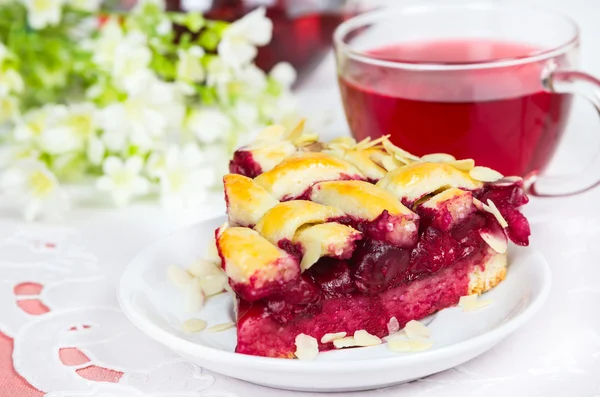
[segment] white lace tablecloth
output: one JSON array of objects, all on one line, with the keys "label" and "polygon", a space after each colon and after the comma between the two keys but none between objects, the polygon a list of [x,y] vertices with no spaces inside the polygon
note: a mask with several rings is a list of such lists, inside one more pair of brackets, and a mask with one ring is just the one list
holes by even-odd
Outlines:
[{"label": "white lace tablecloth", "polygon": [[[73,397],[77,396],[130,397],[236,396],[295,397],[316,395],[264,388],[206,371],[185,362],[135,329],[119,310],[115,292],[118,279],[124,268],[136,253],[159,237],[187,224],[221,214],[223,210],[221,196],[215,196],[194,213],[174,217],[149,204],[139,204],[125,209],[77,208],[63,225],[24,224],[12,212],[0,209],[0,397]],[[587,397],[600,396],[600,205],[600,188],[587,194],[568,199],[533,200],[526,210],[532,224],[532,246],[542,251],[553,271],[552,291],[546,305],[530,322],[491,351],[461,366],[411,383],[377,391],[344,394],[349,396],[488,397]],[[329,135],[346,131],[336,89],[333,62],[329,58],[311,79],[301,87],[301,101],[308,114],[327,122]],[[569,131],[552,169],[563,171],[581,169],[581,158],[591,155],[600,139],[600,127],[592,110],[582,105],[574,115]],[[583,26],[583,50],[586,70],[600,74],[600,58],[594,45],[600,37],[600,28],[595,28],[600,9],[600,1],[574,0],[568,2],[533,0],[553,4],[572,14]]]}]

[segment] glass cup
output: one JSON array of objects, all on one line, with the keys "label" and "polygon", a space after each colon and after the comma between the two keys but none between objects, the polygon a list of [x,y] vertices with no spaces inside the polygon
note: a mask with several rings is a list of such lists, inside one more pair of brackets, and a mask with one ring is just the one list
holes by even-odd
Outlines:
[{"label": "glass cup", "polygon": [[[600,111],[599,80],[578,70],[579,29],[575,22],[562,15],[532,7],[492,3],[446,3],[428,2],[427,4],[377,10],[360,15],[340,24],[334,35],[340,89],[347,118],[352,132],[357,140],[389,135],[395,144],[418,155],[430,153],[449,153],[460,159],[473,158],[477,164],[494,168],[506,175],[525,176],[529,193],[536,195],[567,195],[581,192],[600,184],[599,180],[590,180],[591,172],[584,172],[575,176],[553,177],[540,175],[554,154],[564,132],[570,112],[573,94],[585,96]],[[600,156],[589,167],[599,167]]]}]

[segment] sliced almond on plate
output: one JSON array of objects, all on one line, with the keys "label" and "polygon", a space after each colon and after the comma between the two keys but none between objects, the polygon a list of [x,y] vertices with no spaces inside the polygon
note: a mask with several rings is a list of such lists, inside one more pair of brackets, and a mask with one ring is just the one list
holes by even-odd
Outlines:
[{"label": "sliced almond on plate", "polygon": [[339,332],[337,333],[328,333],[324,335],[321,339],[321,343],[325,344],[326,343],[330,343],[335,341],[336,340],[342,339],[348,334],[345,332]]},{"label": "sliced almond on plate", "polygon": [[462,308],[464,312],[467,312],[477,310],[487,306],[491,304],[491,300],[480,300],[478,294],[469,295],[460,297],[458,305]]},{"label": "sliced almond on plate", "polygon": [[390,340],[387,344],[389,349],[396,352],[416,352],[426,350],[432,347],[433,343],[431,340],[422,338],[412,339],[397,338]]},{"label": "sliced almond on plate", "polygon": [[200,278],[217,274],[222,271],[214,262],[207,260],[203,259],[199,259],[194,261],[187,270],[189,273],[195,277]]},{"label": "sliced almond on plate", "polygon": [[415,320],[411,320],[405,325],[404,330],[409,339],[418,338],[418,337],[427,338],[430,336],[430,331],[427,326],[420,322]]},{"label": "sliced almond on plate", "polygon": [[354,347],[358,346],[354,338],[355,337],[343,337],[345,338],[334,340],[333,342],[334,346],[339,349],[349,347]]},{"label": "sliced almond on plate", "polygon": [[194,278],[184,287],[184,304],[186,312],[194,312],[200,310],[204,305],[205,300],[205,296],[201,285],[199,280]]},{"label": "sliced almond on plate", "polygon": [[201,287],[206,297],[216,295],[226,290],[228,283],[228,277],[223,273],[211,275],[198,279]]},{"label": "sliced almond on plate", "polygon": [[357,346],[365,347],[378,345],[382,343],[382,340],[378,337],[369,333],[365,330],[359,330],[354,333],[354,340]]},{"label": "sliced almond on plate", "polygon": [[167,269],[167,274],[170,281],[179,288],[183,288],[192,281],[193,277],[186,271],[180,267],[176,265],[170,265]]},{"label": "sliced almond on plate", "polygon": [[317,357],[319,352],[318,347],[318,343],[315,338],[305,334],[298,334],[295,339],[296,350],[294,354],[300,360],[304,360],[309,361],[313,360]]},{"label": "sliced almond on plate", "polygon": [[215,333],[224,331],[231,328],[235,326],[235,322],[227,322],[223,323],[217,324],[208,328],[207,331],[210,332]]},{"label": "sliced almond on plate", "polygon": [[201,319],[197,319],[193,318],[195,319],[189,319],[185,321],[182,325],[182,330],[187,333],[197,333],[205,329],[207,325],[206,321],[205,321]]}]

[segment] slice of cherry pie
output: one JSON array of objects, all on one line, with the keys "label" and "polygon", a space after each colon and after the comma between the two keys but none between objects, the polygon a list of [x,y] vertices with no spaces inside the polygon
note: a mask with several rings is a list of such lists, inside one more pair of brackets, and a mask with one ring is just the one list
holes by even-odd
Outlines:
[{"label": "slice of cherry pie", "polygon": [[[458,303],[460,296],[484,292],[497,285],[506,276],[508,239],[519,245],[528,245],[529,223],[517,209],[528,201],[520,177],[505,178],[490,169],[475,166],[472,160],[455,160],[452,156],[441,154],[417,157],[393,145],[387,138],[357,143],[349,138],[340,138],[328,143],[319,142],[316,136],[303,133],[301,125],[290,133],[280,126],[268,127],[252,145],[237,150],[230,164],[231,173],[223,178],[229,225],[216,230],[217,247],[231,286],[237,297],[237,352],[268,357],[294,357],[296,335],[305,334],[320,340],[326,334],[345,332],[350,336],[360,329],[382,338],[388,334],[388,323],[395,316],[400,326]],[[333,343],[319,343],[319,350],[334,349]]]}]

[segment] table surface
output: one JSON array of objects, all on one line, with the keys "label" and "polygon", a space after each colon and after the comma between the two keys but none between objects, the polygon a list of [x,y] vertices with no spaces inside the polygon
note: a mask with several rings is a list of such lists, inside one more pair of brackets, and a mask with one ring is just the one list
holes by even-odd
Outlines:
[{"label": "table surface", "polygon": [[[195,212],[173,216],[150,204],[137,204],[126,209],[76,208],[64,225],[23,224],[9,208],[0,209],[0,397],[141,396],[266,396],[297,397],[316,395],[263,388],[194,367],[144,336],[130,325],[119,310],[115,294],[116,284],[124,267],[138,251],[159,237],[181,227],[223,212],[220,196],[216,196]],[[491,351],[461,366],[412,383],[377,391],[345,394],[355,396],[499,396],[600,397],[600,267],[598,260],[600,249],[600,188],[585,194],[566,199],[533,199],[525,211],[532,224],[532,247],[542,251],[553,271],[552,292],[545,306],[529,323]],[[333,61],[331,56],[299,90],[300,102],[307,115],[327,124],[324,131],[329,136],[344,134],[347,130],[335,85]],[[584,162],[580,159],[592,155],[600,139],[593,110],[581,102],[577,107],[567,135],[550,170],[563,172],[580,170]],[[594,26],[600,11],[600,0],[572,0],[568,2],[533,0],[560,8],[570,14],[583,26],[583,70],[600,73],[600,53],[595,55],[593,46],[600,38],[600,27]]]}]

